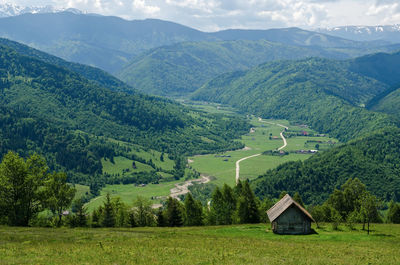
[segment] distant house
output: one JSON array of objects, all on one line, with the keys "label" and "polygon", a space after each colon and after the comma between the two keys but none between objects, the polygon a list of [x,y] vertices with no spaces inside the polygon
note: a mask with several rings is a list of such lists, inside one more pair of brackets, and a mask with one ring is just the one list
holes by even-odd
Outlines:
[{"label": "distant house", "polygon": [[283,198],[267,211],[267,215],[271,223],[273,232],[279,234],[311,234],[311,222],[315,222],[311,215],[299,204],[291,198],[291,196],[287,194]]}]

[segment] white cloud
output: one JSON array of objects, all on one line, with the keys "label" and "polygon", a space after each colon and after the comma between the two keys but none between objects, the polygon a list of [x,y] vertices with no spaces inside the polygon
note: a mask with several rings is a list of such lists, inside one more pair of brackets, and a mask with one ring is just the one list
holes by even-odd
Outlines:
[{"label": "white cloud", "polygon": [[382,24],[389,24],[400,23],[400,5],[399,0],[9,0],[20,5],[43,5],[50,4],[60,7],[72,7],[88,12],[119,16],[128,19],[158,18],[173,21],[203,30],[210,31],[228,28],[255,28],[262,29],[274,27],[288,27],[292,26],[307,27],[319,27],[343,25]]},{"label": "white cloud", "polygon": [[146,14],[153,15],[159,12],[160,10],[161,9],[157,6],[153,5],[148,5],[145,0],[133,0],[132,5],[134,11],[141,11],[145,13]]}]

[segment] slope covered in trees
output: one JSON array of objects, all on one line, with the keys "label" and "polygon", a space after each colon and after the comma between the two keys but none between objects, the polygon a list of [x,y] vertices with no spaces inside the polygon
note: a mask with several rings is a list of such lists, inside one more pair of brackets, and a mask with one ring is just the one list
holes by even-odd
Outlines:
[{"label": "slope covered in trees", "polygon": [[326,133],[345,141],[395,123],[385,114],[371,112],[361,107],[377,95],[389,89],[389,85],[358,73],[349,71],[349,61],[335,61],[324,59],[312,58],[297,61],[279,61],[264,64],[247,71],[224,74],[209,82],[193,94],[192,99],[218,102],[232,105],[242,110],[262,117],[283,118],[308,124],[318,131]]},{"label": "slope covered in trees", "polygon": [[92,67],[90,66],[66,61],[60,58],[46,53],[14,41],[8,40],[9,39],[0,38],[0,45],[5,46],[11,48],[20,54],[34,58],[50,64],[65,68],[82,75],[84,77],[89,80],[94,82],[99,85],[104,86],[110,89],[117,91],[126,91],[133,92],[132,88],[127,85],[118,79],[104,71],[98,68]]},{"label": "slope covered in trees", "polygon": [[[100,159],[126,154],[125,146],[114,140],[121,140],[145,149],[153,149],[170,154],[175,158],[187,154],[215,152],[230,149],[241,148],[242,144],[233,140],[247,131],[249,126],[246,121],[239,118],[226,117],[196,112],[174,102],[159,98],[146,96],[139,93],[129,94],[114,91],[88,80],[81,75],[65,68],[53,65],[21,54],[11,48],[0,45],[0,158],[9,150],[15,151],[26,157],[34,152],[45,156],[52,170],[61,170],[69,173],[69,181],[90,185],[94,181],[87,177],[103,173]],[[99,177],[95,180],[102,185],[110,181]],[[144,162],[139,159],[130,154],[129,159]]]},{"label": "slope covered in trees", "polygon": [[305,161],[291,162],[283,164],[259,177],[251,184],[255,192],[259,197],[271,196],[276,197],[283,191],[287,191],[291,193],[298,191],[301,195],[306,204],[319,204],[326,200],[334,188],[338,188],[345,183],[348,178],[358,178],[366,185],[367,189],[380,198],[389,201],[394,198],[399,200],[400,196],[400,154],[398,151],[400,147],[400,129],[396,128],[387,128],[369,136],[355,140],[341,146],[316,155]]},{"label": "slope covered in trees", "polygon": [[152,19],[128,21],[120,18],[88,14],[76,14],[69,12],[61,12],[50,14],[26,14],[14,17],[0,18],[0,36],[24,43],[67,60],[95,66],[112,73],[119,70],[128,62],[141,53],[153,48],[188,41],[217,41],[250,40],[254,41],[263,40],[282,43],[287,45],[316,48],[321,47],[340,53],[350,48],[352,56],[360,55],[360,51],[364,51],[381,47],[384,43],[365,43],[348,40],[319,33],[295,28],[260,30],[228,30],[210,33],[199,31],[185,26],[170,22]]},{"label": "slope covered in trees", "polygon": [[118,77],[137,89],[150,94],[154,94],[166,96],[184,96],[196,90],[206,82],[223,73],[239,70],[245,70],[262,63],[269,61],[284,59],[292,60],[315,56],[334,58],[348,58],[350,55],[344,51],[331,51],[327,49],[315,47],[291,46],[275,42],[271,42],[263,40],[253,41],[241,40],[237,41],[211,42],[187,42],[153,49],[137,57],[116,74]]}]

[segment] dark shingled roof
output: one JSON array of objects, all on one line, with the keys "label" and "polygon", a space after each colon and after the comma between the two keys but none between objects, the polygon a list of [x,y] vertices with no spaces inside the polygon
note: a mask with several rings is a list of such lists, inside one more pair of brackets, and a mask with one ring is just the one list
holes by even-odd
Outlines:
[{"label": "dark shingled roof", "polygon": [[291,196],[287,194],[279,201],[267,211],[267,214],[270,220],[270,222],[272,222],[277,218],[293,204],[299,209],[308,217],[314,222],[316,221],[312,218],[312,217],[300,204],[293,200]]}]

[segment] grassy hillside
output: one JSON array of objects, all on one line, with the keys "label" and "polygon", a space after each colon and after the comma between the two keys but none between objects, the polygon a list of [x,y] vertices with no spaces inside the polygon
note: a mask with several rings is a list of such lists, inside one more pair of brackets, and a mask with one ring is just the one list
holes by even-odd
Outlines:
[{"label": "grassy hillside", "polygon": [[75,229],[20,228],[0,227],[0,257],[1,263],[8,264],[44,263],[59,264],[71,263],[76,264],[94,263],[137,264],[187,264],[189,260],[191,264],[335,264],[398,264],[400,260],[398,253],[398,246],[400,242],[400,225],[372,225],[373,232],[370,236],[357,225],[357,230],[349,231],[345,226],[341,227],[341,231],[332,231],[328,225],[316,230],[318,234],[303,236],[288,236],[276,235],[269,231],[270,225],[258,225],[244,225],[209,227],[167,228]]},{"label": "grassy hillside", "polygon": [[321,203],[327,199],[329,195],[336,188],[340,187],[347,179],[358,177],[367,187],[367,189],[380,198],[387,201],[393,198],[400,198],[400,174],[400,154],[398,151],[400,147],[400,129],[396,128],[388,128],[364,138],[359,139],[316,155],[303,162],[290,162],[279,166],[275,169],[267,171],[265,174],[257,178],[252,184],[256,194],[261,197],[269,196],[278,197],[281,191],[287,191],[291,193],[299,192],[306,203]]},{"label": "grassy hillside", "polygon": [[390,86],[366,76],[348,70],[348,62],[334,61],[323,59],[312,58],[298,61],[282,61],[267,63],[246,71],[224,74],[209,82],[193,94],[192,98],[196,100],[212,101],[231,105],[243,111],[267,118],[281,118],[306,123],[318,132],[326,133],[343,141],[348,140],[394,123],[387,115],[368,111],[362,106],[377,95],[390,88]]}]

